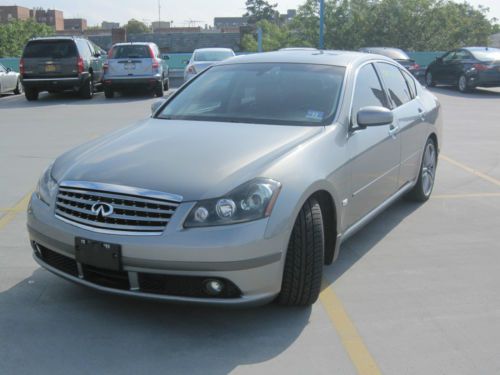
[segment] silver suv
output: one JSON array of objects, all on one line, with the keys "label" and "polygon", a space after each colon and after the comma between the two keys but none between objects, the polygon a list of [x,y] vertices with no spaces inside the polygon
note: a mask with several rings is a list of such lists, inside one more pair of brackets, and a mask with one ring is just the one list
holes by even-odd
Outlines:
[{"label": "silver suv", "polygon": [[169,68],[166,60],[162,58],[160,51],[157,45],[153,43],[119,43],[112,46],[108,54],[108,58],[104,65],[104,90],[106,98],[113,98],[115,91],[117,91],[140,87],[150,89],[156,96],[161,97],[164,95],[164,90],[169,90]]},{"label": "silver suv", "polygon": [[431,197],[441,136],[440,106],[435,97],[420,85],[409,72],[393,60],[382,56],[342,51],[287,51],[242,56],[214,65],[186,84],[155,109],[152,118],[74,149],[59,157],[43,175],[29,205],[28,227],[35,258],[42,266],[62,277],[96,289],[119,294],[160,299],[220,304],[262,303],[276,299],[283,305],[309,305],[319,297],[323,265],[332,263],[338,255],[340,244],[402,195],[422,203]]}]

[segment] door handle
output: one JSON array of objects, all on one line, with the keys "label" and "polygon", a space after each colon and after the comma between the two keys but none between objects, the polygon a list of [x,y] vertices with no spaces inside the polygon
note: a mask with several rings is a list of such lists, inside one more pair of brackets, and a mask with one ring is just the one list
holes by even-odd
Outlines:
[{"label": "door handle", "polygon": [[397,126],[391,125],[389,129],[388,133],[391,137],[395,139],[397,134],[399,130],[399,126]]},{"label": "door handle", "polygon": [[424,121],[425,121],[425,114],[423,110],[424,109],[418,108],[418,111],[420,115],[421,120]]}]

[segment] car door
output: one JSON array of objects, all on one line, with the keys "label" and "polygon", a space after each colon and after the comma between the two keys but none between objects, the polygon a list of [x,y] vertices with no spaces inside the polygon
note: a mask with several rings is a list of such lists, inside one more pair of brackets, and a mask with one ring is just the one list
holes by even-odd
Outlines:
[{"label": "car door", "polygon": [[425,141],[425,128],[423,124],[425,120],[425,115],[424,108],[417,96],[417,87],[413,77],[406,71],[392,64],[379,62],[375,64],[377,70],[387,91],[388,96],[390,100],[395,122],[397,125],[399,137],[401,140],[401,162],[398,181],[398,189],[413,181],[418,174],[420,164],[422,148]]},{"label": "car door", "polygon": [[400,140],[396,130],[395,124],[362,128],[357,125],[356,115],[360,109],[369,106],[390,107],[387,95],[375,70],[373,64],[369,63],[360,68],[355,79],[353,96],[351,106],[351,121],[347,144],[351,174],[351,197],[342,203],[346,208],[345,220],[347,228],[353,224],[375,208],[396,192],[398,183],[400,158]]},{"label": "car door", "polygon": [[99,48],[91,42],[87,41],[90,51],[91,55],[90,56],[90,64],[92,68],[95,82],[100,82],[102,81],[103,71],[104,56],[101,56]]},{"label": "car door", "polygon": [[466,64],[471,64],[474,59],[472,55],[468,51],[461,49],[462,50],[457,50],[451,64],[450,75],[451,75],[450,79],[452,79],[453,83],[457,83],[459,78],[463,73]]},{"label": "car door", "polygon": [[0,64],[0,93],[3,93],[8,91],[8,79],[5,67],[4,66]]},{"label": "car door", "polygon": [[451,79],[450,66],[455,56],[455,51],[450,51],[437,60],[432,72],[434,80],[438,83],[450,83]]}]

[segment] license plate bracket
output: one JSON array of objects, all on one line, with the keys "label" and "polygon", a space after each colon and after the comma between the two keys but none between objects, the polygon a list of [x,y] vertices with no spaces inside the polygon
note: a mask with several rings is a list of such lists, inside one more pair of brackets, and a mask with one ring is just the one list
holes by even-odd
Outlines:
[{"label": "license plate bracket", "polygon": [[75,258],[77,262],[87,265],[109,270],[118,271],[122,271],[122,266],[121,245],[91,240],[79,237],[75,237]]}]

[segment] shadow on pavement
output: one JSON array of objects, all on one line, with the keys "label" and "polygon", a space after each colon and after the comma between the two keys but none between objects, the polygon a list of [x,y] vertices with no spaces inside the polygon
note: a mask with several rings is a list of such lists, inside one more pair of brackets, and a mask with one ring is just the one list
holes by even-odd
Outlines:
[{"label": "shadow on pavement", "polygon": [[421,207],[421,204],[407,201],[401,199],[376,217],[352,237],[341,245],[339,257],[333,265],[325,267],[324,272],[327,285],[331,285],[360,259],[374,247],[402,221],[408,216]]},{"label": "shadow on pavement", "polygon": [[228,309],[168,304],[101,294],[62,280],[39,268],[31,277],[0,294],[0,365],[1,373],[93,374],[100,373],[227,374],[240,365],[264,362],[280,354],[294,342],[308,323],[312,308],[286,308],[273,305],[250,309]]}]

